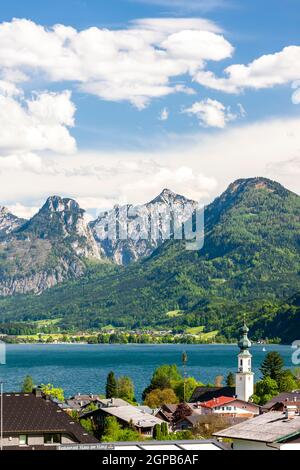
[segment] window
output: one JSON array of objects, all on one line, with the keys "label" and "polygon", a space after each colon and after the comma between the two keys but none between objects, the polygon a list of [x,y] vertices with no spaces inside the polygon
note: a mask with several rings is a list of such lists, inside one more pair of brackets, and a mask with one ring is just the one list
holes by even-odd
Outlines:
[{"label": "window", "polygon": [[26,435],[20,435],[19,438],[19,444],[20,446],[24,446],[28,444],[28,436]]},{"label": "window", "polygon": [[44,444],[60,444],[61,442],[61,435],[59,434],[48,434],[44,436]]}]

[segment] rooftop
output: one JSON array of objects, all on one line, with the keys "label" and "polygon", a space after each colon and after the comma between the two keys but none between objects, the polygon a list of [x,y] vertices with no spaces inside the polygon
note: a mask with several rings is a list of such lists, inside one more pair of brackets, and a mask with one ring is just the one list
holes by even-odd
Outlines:
[{"label": "rooftop", "polygon": [[229,397],[222,396],[218,398],[215,398],[206,402],[202,402],[201,405],[202,406],[208,408],[213,408],[217,406],[223,406],[234,401],[236,401],[236,399],[232,397],[231,398]]},{"label": "rooftop", "polygon": [[126,401],[120,398],[113,398],[111,399],[98,399],[97,402],[104,407],[119,407],[130,406],[130,404]]},{"label": "rooftop", "polygon": [[274,397],[268,402],[263,406],[263,409],[271,409],[274,405],[278,403],[291,402],[300,402],[300,390],[297,390],[293,392],[284,392]]},{"label": "rooftop", "polygon": [[102,408],[102,412],[103,411],[119,419],[128,423],[131,422],[137,427],[144,428],[149,427],[153,427],[157,424],[161,424],[163,421],[160,419],[136,407],[127,404],[127,406],[114,407]]},{"label": "rooftop", "polygon": [[285,413],[279,412],[270,412],[245,421],[244,422],[214,434],[218,437],[238,439],[255,441],[272,443],[282,441],[290,437],[300,434],[300,416],[296,416],[291,419],[287,419]]},{"label": "rooftop", "polygon": [[76,442],[83,443],[93,443],[98,441],[95,438],[87,433],[78,423],[74,422],[70,416],[59,408],[59,406],[51,401],[33,394],[19,393],[8,393],[3,395],[3,427],[4,435],[19,434],[56,433],[64,433],[70,435]]}]

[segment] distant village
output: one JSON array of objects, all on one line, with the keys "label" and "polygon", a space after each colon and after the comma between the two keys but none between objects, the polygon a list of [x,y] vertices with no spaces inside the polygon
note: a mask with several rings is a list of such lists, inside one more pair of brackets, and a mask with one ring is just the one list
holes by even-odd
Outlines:
[{"label": "distant village", "polygon": [[186,376],[185,367],[188,359],[186,353],[182,355],[183,371],[182,380],[174,387],[178,372],[175,366],[162,366],[155,371],[150,384],[143,394],[143,404],[136,403],[132,385],[128,377],[116,378],[113,371],[107,376],[106,397],[95,394],[76,394],[69,398],[65,398],[62,390],[50,385],[34,386],[30,376],[25,379],[22,393],[1,393],[2,424],[1,448],[9,450],[77,449],[152,450],[158,449],[205,450],[283,450],[300,443],[300,379],[299,370],[292,371],[284,369],[280,355],[275,352],[268,353],[261,367],[262,379],[255,383],[252,367],[251,342],[248,337],[249,331],[245,323],[241,332],[236,372],[228,375],[225,386],[221,380],[213,386],[206,386],[195,383],[195,379]]}]

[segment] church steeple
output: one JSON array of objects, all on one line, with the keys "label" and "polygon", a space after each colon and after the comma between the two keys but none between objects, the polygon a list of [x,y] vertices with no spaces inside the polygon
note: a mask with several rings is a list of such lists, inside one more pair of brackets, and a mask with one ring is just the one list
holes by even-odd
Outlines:
[{"label": "church steeple", "polygon": [[244,401],[248,401],[254,392],[254,375],[252,371],[252,356],[250,352],[251,342],[248,337],[249,330],[244,320],[244,324],[241,330],[242,335],[240,340],[238,343],[240,350],[238,357],[238,371],[236,375],[236,394],[238,398]]},{"label": "church steeple", "polygon": [[245,322],[244,321],[244,325],[242,329],[241,330],[243,335],[240,340],[238,344],[239,347],[241,351],[245,351],[250,349],[252,345],[251,342],[248,337],[249,330]]}]

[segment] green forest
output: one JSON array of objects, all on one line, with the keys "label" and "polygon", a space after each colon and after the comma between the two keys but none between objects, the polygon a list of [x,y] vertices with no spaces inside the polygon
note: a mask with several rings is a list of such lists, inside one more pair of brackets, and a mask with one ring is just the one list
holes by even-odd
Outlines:
[{"label": "green forest", "polygon": [[[205,210],[205,244],[201,251],[187,251],[184,241],[167,241],[149,257],[125,268],[108,263],[87,262],[85,275],[78,280],[66,282],[39,295],[21,295],[0,299],[1,322],[6,323],[59,318],[58,326],[68,330],[99,329],[107,325],[129,329],[146,327],[181,329],[203,326],[206,332],[217,330],[224,340],[235,339],[237,330],[236,325],[246,316],[252,338],[278,338],[283,342],[290,342],[300,337],[300,197],[275,182],[262,178],[236,181]],[[181,311],[180,315],[168,315],[175,311]]]}]

